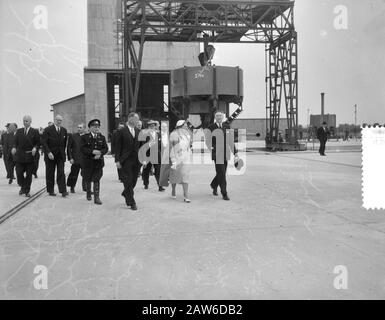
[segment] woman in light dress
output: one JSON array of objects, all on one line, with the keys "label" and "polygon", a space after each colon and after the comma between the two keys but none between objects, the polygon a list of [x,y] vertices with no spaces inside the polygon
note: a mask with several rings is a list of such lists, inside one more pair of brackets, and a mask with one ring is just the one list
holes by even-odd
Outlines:
[{"label": "woman in light dress", "polygon": [[185,120],[179,120],[176,125],[175,129],[170,135],[170,151],[171,169],[169,179],[172,186],[172,198],[176,199],[176,184],[182,184],[184,197],[184,202],[190,203],[191,201],[188,194],[188,187],[190,171],[191,155],[191,144],[192,138],[190,130],[188,128]]}]

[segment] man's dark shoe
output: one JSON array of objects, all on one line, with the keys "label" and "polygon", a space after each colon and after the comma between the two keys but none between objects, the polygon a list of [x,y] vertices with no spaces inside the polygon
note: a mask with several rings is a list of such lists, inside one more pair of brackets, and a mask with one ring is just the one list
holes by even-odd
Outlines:
[{"label": "man's dark shoe", "polygon": [[166,190],[163,188],[164,187],[159,186],[159,191],[162,192]]},{"label": "man's dark shoe", "polygon": [[227,201],[231,199],[227,196],[229,195],[223,195],[223,200],[226,200]]},{"label": "man's dark shoe", "polygon": [[213,194],[214,196],[218,196],[218,193],[216,188],[214,189],[213,187]]},{"label": "man's dark shoe", "polygon": [[11,184],[13,183],[13,179],[11,179],[13,178],[9,179],[8,183]]},{"label": "man's dark shoe", "polygon": [[25,195],[27,196],[25,197],[29,197],[27,198],[31,197],[30,193],[26,193]]},{"label": "man's dark shoe", "polygon": [[53,192],[49,192],[49,196],[56,196],[56,193]]},{"label": "man's dark shoe", "polygon": [[71,187],[70,191],[71,193],[75,193],[75,191],[74,187]]},{"label": "man's dark shoe", "polygon": [[148,189],[148,185],[144,185],[144,189],[148,190],[146,189]]},{"label": "man's dark shoe", "polygon": [[23,189],[22,191],[21,189],[19,192],[19,195],[23,195],[24,193]]},{"label": "man's dark shoe", "polygon": [[64,192],[63,194],[62,192],[62,197],[64,198],[68,196],[70,194],[68,192]]},{"label": "man's dark shoe", "polygon": [[135,211],[138,210],[138,209],[136,204],[132,204],[131,207],[131,209]]}]

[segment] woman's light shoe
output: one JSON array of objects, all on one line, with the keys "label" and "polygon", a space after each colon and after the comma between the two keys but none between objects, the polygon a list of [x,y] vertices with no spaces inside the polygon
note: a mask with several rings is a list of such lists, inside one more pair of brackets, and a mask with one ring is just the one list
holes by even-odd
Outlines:
[{"label": "woman's light shoe", "polygon": [[186,198],[185,197],[184,202],[189,203],[191,202],[191,200]]}]

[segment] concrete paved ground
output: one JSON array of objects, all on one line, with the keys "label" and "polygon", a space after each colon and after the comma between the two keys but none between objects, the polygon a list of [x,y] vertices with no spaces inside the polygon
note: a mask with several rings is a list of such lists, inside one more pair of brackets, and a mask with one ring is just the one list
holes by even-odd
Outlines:
[{"label": "concrete paved ground", "polygon": [[[140,180],[136,189],[136,197],[139,208],[137,212],[130,211],[124,204],[112,159],[108,157],[102,184],[102,196],[103,206],[99,207],[85,200],[85,195],[80,191],[66,199],[43,196],[0,226],[0,298],[7,299],[238,299],[349,299],[385,299],[385,213],[378,211],[365,211],[361,206],[361,152],[332,153],[322,158],[315,153],[279,153],[247,152],[247,169],[245,175],[228,177],[230,203],[211,195],[208,185],[214,173],[214,166],[200,165],[193,167],[191,181],[191,204],[183,203],[180,188],[177,201],[170,198],[170,189],[163,193],[157,192],[153,176],[149,190],[143,190]],[[48,290],[34,289],[34,268],[38,265],[46,266],[48,271]],[[337,274],[333,273],[335,266],[346,266],[348,289],[338,291],[333,284]],[[1,193],[0,202],[8,201]]]}]

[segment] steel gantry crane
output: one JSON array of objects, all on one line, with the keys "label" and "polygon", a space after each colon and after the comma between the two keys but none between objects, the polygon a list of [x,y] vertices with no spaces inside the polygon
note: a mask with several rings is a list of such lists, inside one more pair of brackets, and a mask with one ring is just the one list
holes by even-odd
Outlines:
[{"label": "steel gantry crane", "polygon": [[[294,1],[280,0],[208,0],[152,1],[148,0],[132,1],[122,0],[122,15],[120,26],[120,31],[123,35],[123,112],[135,111],[137,106],[144,46],[146,41],[181,42],[240,43],[255,43],[266,44],[267,56],[267,73],[266,77],[267,99],[266,103],[267,123],[267,131],[266,142],[268,148],[273,148],[278,141],[278,137],[280,129],[281,109],[286,109],[287,128],[286,135],[286,140],[292,149],[299,149],[298,136],[298,78],[297,33],[294,26]],[[234,120],[242,110],[241,105],[230,118]]]}]

